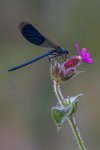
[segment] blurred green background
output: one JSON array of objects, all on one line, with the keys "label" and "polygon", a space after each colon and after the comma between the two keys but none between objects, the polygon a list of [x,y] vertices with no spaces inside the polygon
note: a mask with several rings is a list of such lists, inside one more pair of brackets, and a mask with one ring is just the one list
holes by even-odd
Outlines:
[{"label": "blurred green background", "polygon": [[73,150],[78,149],[77,145],[73,137],[73,134],[69,125],[67,121],[64,125],[62,129],[58,134],[56,128],[56,127],[51,117],[50,108],[55,105],[57,101],[53,91],[52,82],[50,78],[49,67],[49,63],[46,58],[41,60],[22,69],[18,70],[14,72],[6,72],[10,67],[18,65],[44,53],[48,50],[34,46],[28,42],[23,38],[19,32],[18,28],[18,24],[23,20],[27,20],[37,27],[41,32],[52,40],[70,49],[70,56],[77,53],[74,47],[75,42],[77,41],[81,48],[86,47],[91,54],[94,62],[93,65],[82,64],[80,67],[81,70],[85,70],[85,72],[78,77],[72,80],[65,83],[63,88],[63,92],[65,96],[69,96],[76,95],[81,92],[84,94],[81,98],[79,103],[79,107],[76,113],[76,117],[77,123],[86,146],[88,150],[94,150],[100,149],[100,79],[100,32],[100,0],[29,0],[0,0],[0,70],[0,150],[68,150],[66,149]]}]

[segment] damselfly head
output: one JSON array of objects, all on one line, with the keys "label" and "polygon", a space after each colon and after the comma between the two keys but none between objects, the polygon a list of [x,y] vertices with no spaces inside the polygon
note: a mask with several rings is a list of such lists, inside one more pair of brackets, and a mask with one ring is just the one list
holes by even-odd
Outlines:
[{"label": "damselfly head", "polygon": [[66,58],[69,53],[69,50],[66,48],[62,48],[62,57],[65,58]]},{"label": "damselfly head", "polygon": [[66,48],[62,48],[64,47],[57,46],[56,51],[60,54],[64,54],[68,55],[69,54],[69,50]]}]

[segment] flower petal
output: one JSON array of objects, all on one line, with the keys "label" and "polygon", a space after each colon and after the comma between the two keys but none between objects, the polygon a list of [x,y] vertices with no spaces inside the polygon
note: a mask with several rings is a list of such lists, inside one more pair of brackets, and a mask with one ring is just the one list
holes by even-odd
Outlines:
[{"label": "flower petal", "polygon": [[87,59],[87,63],[90,64],[94,63],[93,62],[93,60],[94,59],[91,58]]},{"label": "flower petal", "polygon": [[86,57],[89,58],[90,58],[90,53],[86,53]]},{"label": "flower petal", "polygon": [[88,64],[92,64],[93,62],[92,58],[87,58],[89,59],[82,59],[82,61],[88,63]]},{"label": "flower petal", "polygon": [[82,54],[86,53],[87,49],[86,51],[86,48],[82,48],[81,53],[84,53]]},{"label": "flower petal", "polygon": [[78,43],[75,43],[75,48],[76,48],[79,55],[80,55],[80,49]]},{"label": "flower petal", "polygon": [[93,61],[91,57],[90,58],[90,53],[88,53],[86,48],[82,48],[82,50],[80,51],[78,43],[75,43],[75,48],[76,48],[78,53],[81,58],[82,61],[88,63],[88,64],[92,64]]}]

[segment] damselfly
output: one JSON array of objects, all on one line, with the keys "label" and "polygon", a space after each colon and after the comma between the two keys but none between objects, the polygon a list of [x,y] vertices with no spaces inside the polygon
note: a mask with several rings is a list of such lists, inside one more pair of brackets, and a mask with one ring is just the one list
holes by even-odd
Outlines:
[{"label": "damselfly", "polygon": [[45,57],[50,55],[59,56],[65,55],[65,56],[69,53],[68,49],[64,48],[63,48],[60,46],[54,43],[47,38],[43,35],[32,25],[28,22],[26,21],[24,21],[19,24],[19,29],[24,38],[33,44],[39,46],[44,47],[50,49],[49,51],[44,54],[29,61],[20,65],[10,68],[8,71],[13,71],[28,65]]}]

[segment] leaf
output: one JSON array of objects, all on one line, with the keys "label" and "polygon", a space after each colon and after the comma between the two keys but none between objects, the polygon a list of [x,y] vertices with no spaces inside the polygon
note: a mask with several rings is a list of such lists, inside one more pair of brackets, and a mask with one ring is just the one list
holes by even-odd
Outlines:
[{"label": "leaf", "polygon": [[72,97],[67,97],[65,100],[67,104],[67,105],[71,105],[72,106],[72,110],[71,114],[75,113],[77,109],[78,102],[78,98],[84,94],[81,93],[77,95]]},{"label": "leaf", "polygon": [[62,127],[61,126],[68,117],[70,114],[72,110],[72,109],[71,105],[66,107],[65,109],[62,105],[57,105],[56,107],[52,107],[51,111],[53,119],[55,123],[58,127]]}]

